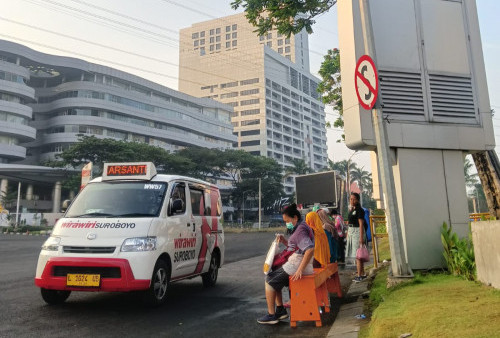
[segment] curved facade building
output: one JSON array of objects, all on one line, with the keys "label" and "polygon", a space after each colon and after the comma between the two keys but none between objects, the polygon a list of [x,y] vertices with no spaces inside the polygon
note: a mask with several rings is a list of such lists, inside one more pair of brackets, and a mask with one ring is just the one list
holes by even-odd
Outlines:
[{"label": "curved facade building", "polygon": [[231,148],[236,141],[230,119],[232,107],[207,99],[193,97],[125,72],[73,58],[51,55],[38,52],[19,44],[0,39],[0,163],[21,161],[32,164],[51,159],[77,141],[81,135],[93,135],[97,137],[148,143],[172,151],[193,145],[211,148]]}]

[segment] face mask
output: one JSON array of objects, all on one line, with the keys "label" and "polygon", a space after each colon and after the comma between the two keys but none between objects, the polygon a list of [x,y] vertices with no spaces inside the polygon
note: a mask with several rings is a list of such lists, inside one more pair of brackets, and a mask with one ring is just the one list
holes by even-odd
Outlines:
[{"label": "face mask", "polygon": [[292,230],[294,227],[293,223],[290,222],[286,223],[286,225],[287,229]]}]

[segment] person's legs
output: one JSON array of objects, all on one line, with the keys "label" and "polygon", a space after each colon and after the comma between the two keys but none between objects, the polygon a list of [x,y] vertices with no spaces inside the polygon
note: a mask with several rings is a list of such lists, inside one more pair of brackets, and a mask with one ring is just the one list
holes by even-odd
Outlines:
[{"label": "person's legs", "polygon": [[282,306],[283,306],[283,301],[282,292],[276,292],[275,304],[277,307]]},{"label": "person's legs", "polygon": [[274,316],[275,312],[275,299],[276,301],[279,293],[280,300],[282,297],[281,292],[276,292],[270,285],[266,283],[265,285],[266,303],[267,301],[268,313]]}]

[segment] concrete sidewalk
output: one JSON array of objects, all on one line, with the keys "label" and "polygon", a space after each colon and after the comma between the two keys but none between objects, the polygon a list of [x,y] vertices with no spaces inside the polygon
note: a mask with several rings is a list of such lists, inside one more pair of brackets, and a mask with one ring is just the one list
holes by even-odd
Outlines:
[{"label": "concrete sidewalk", "polygon": [[[364,299],[362,295],[368,292],[369,277],[362,282],[358,283],[352,282],[347,292],[344,296],[347,302],[342,305],[328,334],[327,337],[346,338],[357,338],[360,328],[360,326],[369,321],[369,319],[359,319],[355,317],[364,313]],[[348,301],[353,300],[352,303]]]}]

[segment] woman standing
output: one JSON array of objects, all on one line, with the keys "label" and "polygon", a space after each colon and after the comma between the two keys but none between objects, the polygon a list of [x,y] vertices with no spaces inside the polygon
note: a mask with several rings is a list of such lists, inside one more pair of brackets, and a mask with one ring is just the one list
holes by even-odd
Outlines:
[{"label": "woman standing", "polygon": [[365,243],[364,218],[364,211],[360,204],[360,198],[359,194],[354,192],[350,194],[350,210],[348,214],[348,226],[349,226],[347,238],[347,242],[346,257],[356,260],[357,274],[353,281],[356,282],[360,282],[366,278],[364,267],[364,263],[360,260],[356,258],[357,249],[361,247]]},{"label": "woman standing", "polygon": [[314,234],[314,240],[315,244],[314,251],[314,257],[315,261],[320,264],[315,264],[315,267],[323,267],[330,263],[330,248],[328,243],[328,239],[323,228],[323,224],[317,212],[309,212],[306,216],[306,224],[313,230]]},{"label": "woman standing", "polygon": [[338,234],[335,228],[334,222],[328,214],[328,209],[319,209],[317,212],[323,224],[323,228],[328,239],[330,250],[330,263],[335,263],[338,259]]},{"label": "woman standing", "polygon": [[283,210],[282,215],[283,219],[288,226],[293,226],[291,235],[287,241],[283,235],[279,235],[278,241],[287,246],[286,250],[295,251],[281,268],[271,271],[266,277],[265,288],[265,292],[268,310],[268,314],[256,320],[262,324],[275,324],[284,319],[288,318],[288,314],[282,302],[282,287],[289,287],[289,276],[293,280],[298,280],[304,275],[313,274],[312,260],[314,253],[314,235],[310,227],[301,219],[301,215],[297,208],[296,204],[292,204]]}]

